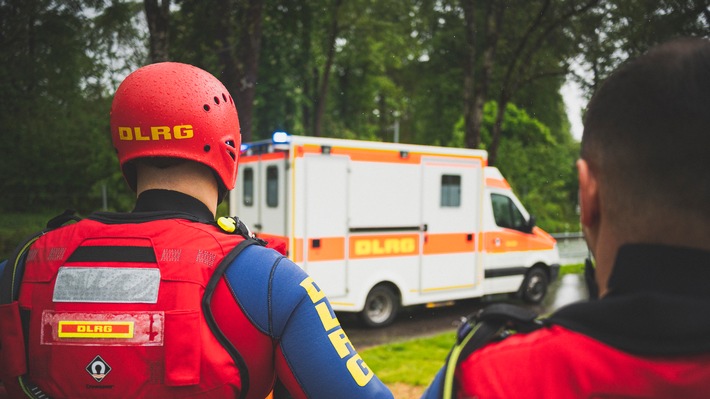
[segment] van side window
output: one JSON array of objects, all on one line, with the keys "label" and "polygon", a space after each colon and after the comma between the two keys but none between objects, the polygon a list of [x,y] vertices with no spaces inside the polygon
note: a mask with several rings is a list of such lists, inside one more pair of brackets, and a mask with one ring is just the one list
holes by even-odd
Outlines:
[{"label": "van side window", "polygon": [[254,200],[254,172],[252,167],[248,167],[244,169],[243,182],[243,205],[249,207],[253,206]]},{"label": "van side window", "polygon": [[267,177],[266,188],[266,203],[268,207],[274,208],[278,206],[278,169],[276,165],[272,165],[267,167],[266,173]]},{"label": "van side window", "polygon": [[441,182],[441,197],[440,207],[461,207],[461,175],[442,175]]},{"label": "van side window", "polygon": [[500,227],[514,229],[522,231],[525,231],[526,221],[522,214],[512,200],[506,196],[498,194],[491,194],[491,199],[494,217],[496,224]]}]

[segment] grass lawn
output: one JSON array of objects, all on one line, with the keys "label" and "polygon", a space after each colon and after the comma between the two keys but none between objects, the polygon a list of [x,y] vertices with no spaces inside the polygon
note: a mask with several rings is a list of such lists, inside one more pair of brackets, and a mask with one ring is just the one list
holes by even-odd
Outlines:
[{"label": "grass lawn", "polygon": [[370,367],[381,380],[386,383],[404,383],[410,385],[426,386],[430,383],[436,373],[442,366],[455,340],[455,330],[427,338],[415,339],[399,343],[394,343],[366,349],[360,353]]}]

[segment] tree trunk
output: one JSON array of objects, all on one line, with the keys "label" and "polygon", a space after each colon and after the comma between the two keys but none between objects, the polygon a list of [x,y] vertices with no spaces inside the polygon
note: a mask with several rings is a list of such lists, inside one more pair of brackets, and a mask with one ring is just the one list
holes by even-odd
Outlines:
[{"label": "tree trunk", "polygon": [[300,52],[299,57],[301,68],[302,91],[305,101],[301,101],[301,108],[303,129],[306,134],[312,133],[314,119],[313,112],[313,107],[315,95],[314,91],[317,86],[317,70],[313,68],[312,45],[311,39],[313,22],[313,14],[311,8],[305,1],[300,10],[300,18],[302,22],[302,28],[300,32],[300,37],[301,45],[299,46]]},{"label": "tree trunk", "polygon": [[237,105],[244,116],[240,121],[242,131],[246,141],[252,141],[253,135],[253,108],[257,81],[262,35],[262,27],[264,0],[247,0],[242,9],[244,17],[241,22],[248,28],[243,30],[239,40],[238,55],[238,59],[242,61],[241,78],[238,86]]},{"label": "tree trunk", "polygon": [[[258,75],[258,65],[261,45],[262,27],[263,0],[249,0],[238,2],[236,12],[233,0],[221,0],[217,3],[219,8],[218,22],[222,35],[216,39],[219,44],[218,55],[222,69],[221,79],[233,97],[239,116],[242,138],[242,142],[248,142],[253,141],[253,106],[256,90],[256,83]],[[239,37],[235,39],[234,22],[244,28],[239,31]]]},{"label": "tree trunk", "polygon": [[338,18],[338,14],[340,7],[342,4],[342,0],[334,0],[334,5],[331,22],[332,20],[328,40],[328,50],[326,62],[323,71],[317,96],[315,100],[316,104],[316,108],[314,124],[314,130],[313,134],[318,137],[322,135],[322,125],[326,102],[330,74],[335,54],[335,44],[339,31]]},{"label": "tree trunk", "polygon": [[477,148],[480,144],[480,131],[474,131],[475,105],[474,88],[475,84],[475,35],[476,29],[475,25],[474,0],[461,0],[461,5],[464,11],[465,29],[465,39],[466,47],[464,61],[464,91],[463,95],[464,109],[465,143],[465,148]]},{"label": "tree trunk", "polygon": [[152,63],[169,61],[169,28],[170,6],[170,0],[145,0],[144,5],[149,32],[150,52],[149,56]]},{"label": "tree trunk", "polygon": [[[506,69],[502,84],[501,93],[498,100],[498,109],[495,123],[493,127],[491,144],[488,150],[488,161],[490,165],[494,165],[496,161],[498,148],[501,140],[503,120],[507,104],[525,80],[529,83],[535,79],[528,77],[534,55],[538,52],[549,35],[554,31],[560,28],[562,24],[574,16],[584,12],[597,4],[600,0],[588,0],[577,7],[573,7],[558,17],[553,19],[546,25],[546,19],[550,13],[551,0],[544,0],[539,11],[521,38]],[[551,73],[541,73],[539,77],[551,76]]]},{"label": "tree trunk", "polygon": [[495,120],[491,134],[492,138],[490,146],[488,148],[488,166],[494,166],[497,160],[497,152],[500,144],[502,132],[502,124],[504,119],[506,107],[510,99],[509,93],[503,91],[498,101],[498,107]]},{"label": "tree trunk", "polygon": [[481,128],[485,103],[488,97],[488,91],[492,73],[495,63],[497,47],[505,5],[499,0],[491,0],[488,5],[486,20],[486,32],[481,73],[475,94],[472,124],[472,136],[477,139],[476,148],[480,147]]}]

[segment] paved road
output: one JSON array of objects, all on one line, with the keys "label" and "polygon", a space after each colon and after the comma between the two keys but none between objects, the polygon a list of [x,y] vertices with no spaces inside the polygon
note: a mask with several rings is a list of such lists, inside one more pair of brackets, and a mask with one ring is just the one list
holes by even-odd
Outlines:
[{"label": "paved road", "polygon": [[[363,327],[353,315],[345,314],[339,315],[342,325],[356,348],[360,350],[373,346],[420,337],[429,336],[455,329],[459,324],[462,318],[474,312],[489,303],[502,300],[523,305],[520,301],[511,300],[506,296],[495,296],[490,298],[460,301],[452,306],[432,309],[418,308],[409,309],[402,311],[397,320],[389,327],[378,329],[371,329]],[[541,305],[526,305],[540,314],[549,313],[566,304],[585,298],[587,294],[582,276],[577,275],[566,275],[551,285],[548,294]]]}]

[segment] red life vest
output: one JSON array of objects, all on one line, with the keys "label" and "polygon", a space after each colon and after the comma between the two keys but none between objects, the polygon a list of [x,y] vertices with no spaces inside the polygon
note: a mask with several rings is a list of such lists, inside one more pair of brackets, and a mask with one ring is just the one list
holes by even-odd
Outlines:
[{"label": "red life vest", "polygon": [[[142,223],[108,224],[87,220],[52,231],[38,239],[29,250],[18,302],[12,304],[29,313],[29,363],[19,348],[12,349],[7,346],[21,345],[22,329],[17,312],[6,304],[2,312],[4,375],[20,376],[26,372],[28,379],[51,398],[95,397],[107,398],[166,397],[239,397],[242,387],[239,367],[208,326],[200,304],[208,282],[225,255],[244,239],[240,236],[224,234],[214,226],[177,219],[169,219]],[[244,329],[255,329],[250,324]]]}]

